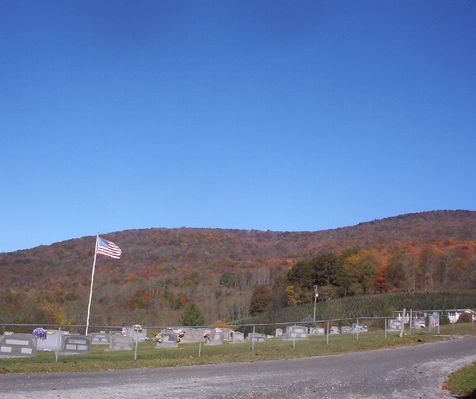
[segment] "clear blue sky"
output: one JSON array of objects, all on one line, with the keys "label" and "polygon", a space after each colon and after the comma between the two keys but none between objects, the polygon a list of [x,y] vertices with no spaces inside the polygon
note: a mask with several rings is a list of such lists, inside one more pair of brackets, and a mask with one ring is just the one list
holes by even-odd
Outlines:
[{"label": "clear blue sky", "polygon": [[87,235],[133,228],[158,227],[210,227],[297,231],[333,228],[404,213],[438,209],[475,209],[476,189],[476,1],[275,1],[34,1],[8,0],[0,2],[0,251],[11,251]]}]

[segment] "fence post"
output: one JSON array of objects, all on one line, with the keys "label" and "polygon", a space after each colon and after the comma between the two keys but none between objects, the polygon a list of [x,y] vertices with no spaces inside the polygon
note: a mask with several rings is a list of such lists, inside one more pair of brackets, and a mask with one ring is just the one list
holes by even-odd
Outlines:
[{"label": "fence post", "polygon": [[409,333],[411,336],[412,332],[412,328],[413,318],[413,313],[411,308],[410,310],[409,325]]},{"label": "fence post", "polygon": [[58,334],[57,345],[55,353],[55,362],[58,362],[58,353],[60,344],[61,334],[61,324],[59,327]]},{"label": "fence post", "polygon": [[200,339],[199,343],[199,347],[198,356],[200,359],[201,355],[202,342]]},{"label": "fence post", "polygon": [[326,344],[329,345],[329,337],[330,329],[329,320],[327,323],[327,329],[326,340]]},{"label": "fence post", "polygon": [[406,309],[404,308],[402,312],[401,324],[400,337],[401,338],[403,338],[404,331],[404,327],[406,314]]},{"label": "fence post", "polygon": [[385,341],[387,338],[387,318],[385,318],[384,321],[384,325],[385,337]]},{"label": "fence post", "polygon": [[356,338],[358,342],[359,339],[359,318],[357,318],[356,321],[356,332],[357,330]]},{"label": "fence post", "polygon": [[137,359],[137,355],[138,343],[138,337],[135,337],[135,346],[134,357],[134,361],[138,360]]},{"label": "fence post", "polygon": [[254,352],[255,336],[255,325],[253,325],[253,330],[252,337],[251,342],[252,340],[252,352]]}]

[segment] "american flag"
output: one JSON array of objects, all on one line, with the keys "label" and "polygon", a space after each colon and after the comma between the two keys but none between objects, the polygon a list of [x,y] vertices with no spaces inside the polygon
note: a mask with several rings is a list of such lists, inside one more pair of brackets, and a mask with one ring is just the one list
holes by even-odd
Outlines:
[{"label": "american flag", "polygon": [[111,257],[115,259],[119,259],[122,253],[122,250],[115,244],[114,243],[99,237],[98,238],[97,249],[97,253],[100,254]]}]

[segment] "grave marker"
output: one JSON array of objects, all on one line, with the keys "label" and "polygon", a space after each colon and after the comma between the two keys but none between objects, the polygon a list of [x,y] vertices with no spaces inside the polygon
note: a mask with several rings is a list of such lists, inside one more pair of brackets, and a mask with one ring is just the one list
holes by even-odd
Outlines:
[{"label": "grave marker", "polygon": [[295,340],[296,339],[307,339],[308,335],[307,328],[302,326],[287,326],[286,329],[286,338],[289,339]]},{"label": "grave marker", "polygon": [[36,345],[36,337],[31,334],[20,334],[14,334],[4,335],[0,337],[0,358],[27,357],[32,357],[36,356],[37,352]]},{"label": "grave marker", "polygon": [[94,345],[106,345],[110,343],[110,335],[102,331],[103,332],[95,333],[91,333],[87,335],[91,337],[91,344]]},{"label": "grave marker", "polygon": [[91,348],[91,339],[89,336],[85,336],[77,334],[72,335],[66,335],[62,337],[62,342],[60,354],[63,355],[69,355],[78,354],[89,353]]},{"label": "grave marker", "polygon": [[247,337],[248,341],[251,342],[262,342],[266,341],[267,337],[266,334],[259,333],[253,332],[255,333],[249,333]]},{"label": "grave marker", "polygon": [[110,349],[111,351],[120,350],[133,350],[133,339],[129,336],[117,335],[113,334],[110,338]]},{"label": "grave marker", "polygon": [[216,330],[212,330],[211,333],[210,339],[209,339],[205,342],[209,345],[222,345],[224,342],[224,332],[220,329],[214,329]]},{"label": "grave marker", "polygon": [[325,330],[324,328],[316,327],[311,327],[309,330],[309,335],[325,335]]},{"label": "grave marker", "polygon": [[37,339],[37,351],[56,351],[60,349],[61,344],[63,336],[70,334],[66,331],[56,330],[46,330],[46,339]]},{"label": "grave marker", "polygon": [[233,344],[242,343],[244,343],[245,339],[244,338],[244,333],[238,331],[234,331],[232,341]]},{"label": "grave marker", "polygon": [[173,331],[164,331],[160,333],[159,341],[158,339],[156,346],[157,349],[166,348],[176,348],[178,347],[178,343],[177,336]]}]

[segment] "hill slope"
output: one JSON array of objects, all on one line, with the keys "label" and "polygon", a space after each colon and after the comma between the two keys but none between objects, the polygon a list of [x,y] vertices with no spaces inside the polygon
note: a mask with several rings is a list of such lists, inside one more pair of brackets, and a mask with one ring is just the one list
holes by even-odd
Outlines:
[{"label": "hill slope", "polygon": [[[252,289],[258,284],[269,285],[297,260],[308,257],[323,249],[343,250],[353,247],[377,248],[388,257],[404,248],[413,247],[421,249],[430,244],[440,247],[463,246],[471,253],[464,255],[473,260],[476,236],[476,211],[434,211],[397,216],[338,229],[313,232],[284,232],[208,229],[155,229],[131,230],[102,235],[120,245],[124,254],[120,261],[102,257],[98,258],[94,297],[93,323],[119,323],[137,320],[167,323],[176,322],[186,303],[197,302],[208,320],[243,317],[247,315]],[[2,303],[6,303],[0,314],[2,320],[41,321],[37,318],[83,322],[85,315],[95,237],[84,237],[32,249],[0,254]]]}]

